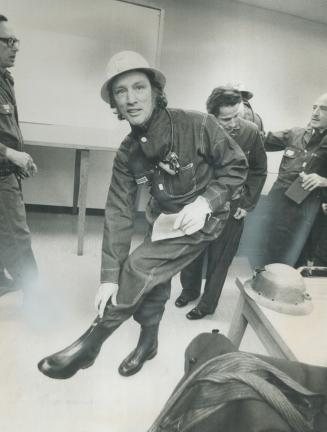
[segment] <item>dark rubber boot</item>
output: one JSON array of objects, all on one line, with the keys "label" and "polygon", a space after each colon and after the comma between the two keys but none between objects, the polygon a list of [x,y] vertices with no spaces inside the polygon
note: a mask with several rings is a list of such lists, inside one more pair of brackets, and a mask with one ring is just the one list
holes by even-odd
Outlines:
[{"label": "dark rubber boot", "polygon": [[100,318],[96,318],[96,319],[88,330],[76,341],[65,349],[43,359],[38,364],[39,370],[46,376],[57,379],[66,379],[71,377],[80,369],[84,369],[90,367],[94,362],[101,349],[103,343],[114,331],[119,325],[112,324],[111,326],[106,326],[102,323]]},{"label": "dark rubber boot", "polygon": [[158,336],[159,324],[145,327],[142,326],[140,336],[136,347],[123,361],[119,367],[119,373],[124,376],[128,376],[132,375],[136,373],[142,368],[145,361],[149,360],[155,357],[157,353],[158,343]]}]

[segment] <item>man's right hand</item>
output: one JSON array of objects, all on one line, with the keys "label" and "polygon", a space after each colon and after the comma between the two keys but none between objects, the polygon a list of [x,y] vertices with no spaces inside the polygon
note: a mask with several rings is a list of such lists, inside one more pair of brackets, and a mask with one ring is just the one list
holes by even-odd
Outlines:
[{"label": "man's right hand", "polygon": [[113,305],[116,305],[116,295],[118,291],[119,286],[115,283],[102,283],[99,287],[98,291],[95,298],[95,307],[98,311],[99,317],[102,318],[106,306],[111,296],[111,301]]},{"label": "man's right hand", "polygon": [[23,170],[27,172],[31,171],[31,167],[35,166],[36,167],[31,156],[28,153],[24,152],[17,151],[8,147],[7,146],[6,153],[6,157],[15,165],[19,167]]}]

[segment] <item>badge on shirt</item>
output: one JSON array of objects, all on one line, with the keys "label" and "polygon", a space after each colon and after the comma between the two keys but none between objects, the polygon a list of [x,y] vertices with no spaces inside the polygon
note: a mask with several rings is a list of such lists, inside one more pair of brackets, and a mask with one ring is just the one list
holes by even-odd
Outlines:
[{"label": "badge on shirt", "polygon": [[2,104],[1,106],[4,111],[8,113],[10,113],[10,105],[8,104]]},{"label": "badge on shirt", "polygon": [[288,149],[285,151],[285,156],[291,157],[294,156],[295,152],[294,150]]},{"label": "badge on shirt", "polygon": [[136,178],[136,183],[139,185],[143,184],[148,182],[148,178],[145,176],[142,177],[137,179]]}]

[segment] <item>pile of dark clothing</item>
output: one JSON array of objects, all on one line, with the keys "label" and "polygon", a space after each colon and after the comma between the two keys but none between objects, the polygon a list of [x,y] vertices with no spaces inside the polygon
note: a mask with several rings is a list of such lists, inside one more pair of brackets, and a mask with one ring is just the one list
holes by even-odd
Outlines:
[{"label": "pile of dark clothing", "polygon": [[297,362],[251,354],[238,351],[227,338],[213,330],[213,333],[203,333],[196,337],[187,348],[185,354],[185,374],[177,386],[157,419],[149,430],[149,432],[255,432],[327,432],[327,368],[308,365]]}]

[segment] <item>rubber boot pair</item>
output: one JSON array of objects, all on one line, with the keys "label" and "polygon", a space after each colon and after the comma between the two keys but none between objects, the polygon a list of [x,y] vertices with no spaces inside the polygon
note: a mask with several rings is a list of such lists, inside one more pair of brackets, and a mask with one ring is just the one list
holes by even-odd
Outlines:
[{"label": "rubber boot pair", "polygon": [[158,345],[158,336],[159,324],[155,324],[157,325],[143,327],[142,325],[139,339],[136,347],[124,360],[119,367],[119,373],[124,376],[129,376],[134,374],[138,372],[143,366],[146,361],[151,359],[155,357],[157,353]]},{"label": "rubber boot pair", "polygon": [[114,331],[120,324],[112,323],[110,325],[106,324],[98,317],[92,324],[90,328],[77,340],[72,344],[66,348],[56,353],[41,360],[38,364],[39,370],[46,376],[57,379],[66,379],[72,377],[78,370],[90,367],[94,362],[99,353],[103,343]]}]

